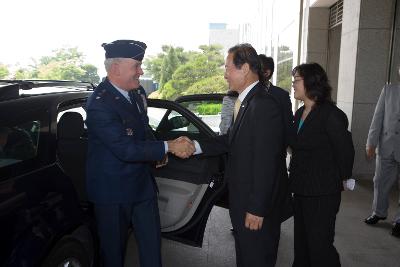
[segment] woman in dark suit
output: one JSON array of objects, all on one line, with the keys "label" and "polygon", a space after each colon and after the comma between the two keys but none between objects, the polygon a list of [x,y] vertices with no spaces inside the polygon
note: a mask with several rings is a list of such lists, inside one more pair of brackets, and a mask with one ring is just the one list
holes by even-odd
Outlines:
[{"label": "woman in dark suit", "polygon": [[305,266],[319,267],[340,266],[339,254],[333,244],[334,240],[336,215],[339,209],[343,187],[343,181],[351,177],[354,158],[354,149],[350,133],[347,129],[348,121],[345,113],[335,106],[331,99],[331,90],[326,73],[321,66],[316,63],[302,64],[293,69],[293,81],[294,97],[305,104],[296,111],[294,122],[294,135],[292,139],[292,157],[290,167],[290,187],[294,195],[294,267]]}]

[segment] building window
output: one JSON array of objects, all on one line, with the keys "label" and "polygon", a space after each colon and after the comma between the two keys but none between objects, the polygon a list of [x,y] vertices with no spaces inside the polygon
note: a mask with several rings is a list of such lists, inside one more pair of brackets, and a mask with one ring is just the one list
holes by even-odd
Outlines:
[{"label": "building window", "polygon": [[332,28],[342,23],[343,11],[343,0],[340,0],[330,7],[330,13],[329,28]]}]

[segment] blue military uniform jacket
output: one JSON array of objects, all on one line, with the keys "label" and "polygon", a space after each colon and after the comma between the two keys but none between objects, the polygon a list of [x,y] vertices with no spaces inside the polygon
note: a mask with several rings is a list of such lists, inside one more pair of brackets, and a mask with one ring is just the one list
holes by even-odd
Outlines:
[{"label": "blue military uniform jacket", "polygon": [[106,78],[95,90],[87,102],[87,115],[86,124],[88,128],[87,187],[89,200],[99,204],[107,204],[130,203],[146,200],[154,197],[156,193],[156,186],[151,173],[149,162],[163,159],[165,152],[163,141],[147,140],[148,120],[145,107],[140,95],[136,98],[138,103],[130,103]]}]

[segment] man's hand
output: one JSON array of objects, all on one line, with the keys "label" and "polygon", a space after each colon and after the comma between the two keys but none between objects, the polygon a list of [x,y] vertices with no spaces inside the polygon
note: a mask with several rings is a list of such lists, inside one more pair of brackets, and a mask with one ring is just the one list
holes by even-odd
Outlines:
[{"label": "man's hand", "polygon": [[246,214],[245,221],[245,227],[251,230],[260,230],[262,227],[263,221],[263,217],[261,217],[251,214],[247,212]]},{"label": "man's hand", "polygon": [[185,136],[182,136],[178,138],[177,139],[168,141],[168,152],[170,152],[176,156],[182,158],[187,158],[191,156],[195,151],[195,147],[193,141],[189,139],[189,138]]},{"label": "man's hand", "polygon": [[370,160],[374,158],[376,154],[375,151],[376,147],[374,146],[366,146],[366,156],[368,160]]}]

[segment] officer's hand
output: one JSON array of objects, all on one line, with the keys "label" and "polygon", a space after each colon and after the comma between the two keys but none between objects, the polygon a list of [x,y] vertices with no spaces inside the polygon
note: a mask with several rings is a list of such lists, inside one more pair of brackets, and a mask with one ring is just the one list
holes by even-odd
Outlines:
[{"label": "officer's hand", "polygon": [[187,137],[183,136],[178,138],[177,139],[168,141],[168,152],[170,152],[176,156],[182,158],[187,158],[191,156],[195,151],[195,146],[192,140],[191,140]]}]

